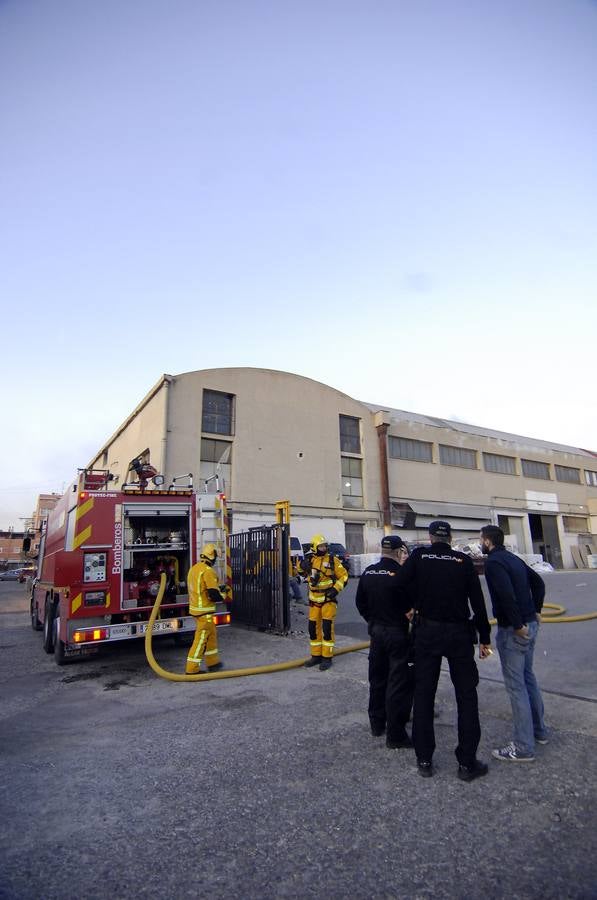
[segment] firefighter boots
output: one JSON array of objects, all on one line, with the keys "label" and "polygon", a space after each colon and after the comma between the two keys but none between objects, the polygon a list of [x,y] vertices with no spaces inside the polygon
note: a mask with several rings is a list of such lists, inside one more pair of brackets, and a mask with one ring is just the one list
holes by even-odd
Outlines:
[{"label": "firefighter boots", "polygon": [[320,664],[321,660],[321,656],[312,656],[304,663],[304,667],[313,667]]}]

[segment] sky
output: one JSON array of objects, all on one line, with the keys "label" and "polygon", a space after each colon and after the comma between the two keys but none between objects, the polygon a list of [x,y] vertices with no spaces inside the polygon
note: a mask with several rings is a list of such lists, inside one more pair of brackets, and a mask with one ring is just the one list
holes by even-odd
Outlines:
[{"label": "sky", "polygon": [[162,375],[230,365],[294,371],[365,401],[596,450],[597,206],[597,3],[592,0],[299,0],[101,0],[0,0],[0,277],[2,388],[0,459],[0,528],[21,528],[40,491],[62,491]]}]

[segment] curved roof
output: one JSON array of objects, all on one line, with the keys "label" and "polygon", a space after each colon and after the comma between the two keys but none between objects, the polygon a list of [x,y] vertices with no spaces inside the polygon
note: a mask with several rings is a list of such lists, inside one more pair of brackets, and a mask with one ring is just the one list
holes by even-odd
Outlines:
[{"label": "curved roof", "polygon": [[211,373],[224,373],[228,374],[237,373],[241,374],[248,373],[260,373],[269,374],[299,379],[310,383],[361,405],[367,407],[368,404],[341,391],[334,387],[306,376],[296,373],[280,370],[275,370],[257,367],[220,367],[200,370],[194,370],[178,374],[172,377],[182,377],[186,375],[205,375]]}]

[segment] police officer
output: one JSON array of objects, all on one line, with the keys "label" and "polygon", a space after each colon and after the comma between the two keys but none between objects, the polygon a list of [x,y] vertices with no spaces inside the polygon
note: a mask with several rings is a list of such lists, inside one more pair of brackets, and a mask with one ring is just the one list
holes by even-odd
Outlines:
[{"label": "police officer", "polygon": [[356,606],[361,616],[367,621],[370,638],[369,663],[369,700],[368,711],[372,736],[379,736],[386,732],[386,746],[391,749],[411,748],[413,744],[404,727],[410,718],[413,696],[413,666],[409,659],[409,621],[412,616],[411,590],[397,586],[397,573],[409,554],[404,543],[398,535],[386,535],[381,542],[381,561],[365,569],[360,579],[356,596]]},{"label": "police officer", "polygon": [[[413,738],[419,774],[426,778],[433,775],[432,759],[435,748],[433,717],[434,700],[443,656],[447,658],[458,710],[458,745],[455,752],[459,765],[458,776],[462,781],[471,781],[488,773],[488,766],[476,758],[480,735],[477,694],[478,672],[474,657],[475,631],[479,633],[481,659],[490,653],[490,628],[479,578],[469,557],[451,548],[451,525],[444,521],[434,521],[429,526],[431,546],[415,548],[397,575],[401,584],[414,586],[416,593],[415,685],[413,721]],[[473,613],[472,621],[469,604]]]}]

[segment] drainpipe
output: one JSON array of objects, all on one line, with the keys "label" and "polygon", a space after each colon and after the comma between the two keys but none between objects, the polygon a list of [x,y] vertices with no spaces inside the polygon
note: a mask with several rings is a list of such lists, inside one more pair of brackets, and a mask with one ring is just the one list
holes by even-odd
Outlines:
[{"label": "drainpipe", "polygon": [[387,446],[387,436],[389,427],[389,423],[386,419],[386,414],[382,412],[378,412],[375,416],[375,423],[378,436],[380,463],[380,477],[382,509],[384,530],[389,531],[391,527],[390,500]]},{"label": "drainpipe", "polygon": [[167,449],[168,433],[169,396],[169,389],[174,380],[173,377],[165,374],[163,377],[163,386],[165,393],[163,403],[163,420],[161,446],[161,457],[160,466],[158,471],[166,478]]}]

